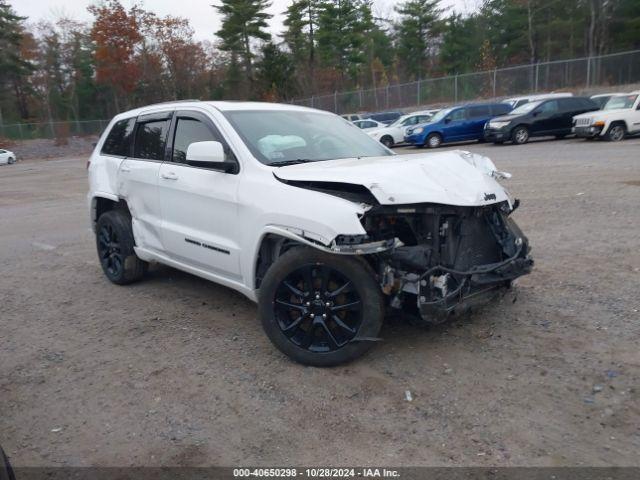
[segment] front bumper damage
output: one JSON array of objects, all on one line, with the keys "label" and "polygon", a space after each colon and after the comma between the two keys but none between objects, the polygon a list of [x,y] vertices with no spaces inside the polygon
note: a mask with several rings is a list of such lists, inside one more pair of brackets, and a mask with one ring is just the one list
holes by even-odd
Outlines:
[{"label": "front bumper damage", "polygon": [[369,255],[378,271],[382,290],[387,295],[389,307],[417,314],[425,324],[440,323],[453,314],[460,314],[490,301],[510,287],[513,280],[530,272],[533,266],[528,239],[509,215],[515,210],[507,202],[479,207],[459,207],[434,204],[375,207],[363,217],[363,225],[369,234],[367,241],[394,241],[393,247],[381,252]]}]

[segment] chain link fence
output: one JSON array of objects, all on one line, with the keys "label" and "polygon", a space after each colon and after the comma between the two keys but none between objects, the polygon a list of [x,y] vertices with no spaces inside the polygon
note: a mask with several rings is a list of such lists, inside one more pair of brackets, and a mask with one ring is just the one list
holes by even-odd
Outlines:
[{"label": "chain link fence", "polygon": [[640,83],[640,50],[567,60],[545,62],[429,79],[371,89],[342,92],[294,100],[290,103],[330,111],[338,114],[408,108],[420,106],[450,104],[481,99],[505,97],[558,90],[587,91],[603,87],[611,87]]},{"label": "chain link fence", "polygon": [[[630,51],[588,58],[554,61],[429,79],[377,88],[335,93],[294,100],[290,103],[330,111],[338,114],[408,108],[423,106],[451,104],[481,99],[495,98],[558,90],[593,91],[599,88],[616,87],[640,83],[640,50]],[[37,123],[0,124],[0,138],[9,140],[54,139],[100,135],[108,124],[110,120],[88,120],[84,121],[57,121]]]},{"label": "chain link fence", "polygon": [[61,139],[71,137],[79,137],[100,135],[107,126],[110,120],[88,120],[86,121],[58,121],[35,123],[0,124],[0,139],[7,139],[16,141],[20,141],[36,139]]}]

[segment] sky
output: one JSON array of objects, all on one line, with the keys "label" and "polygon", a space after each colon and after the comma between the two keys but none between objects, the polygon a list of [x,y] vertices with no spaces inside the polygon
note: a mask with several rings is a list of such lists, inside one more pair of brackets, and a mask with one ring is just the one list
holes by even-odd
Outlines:
[{"label": "sky", "polygon": [[[144,8],[154,12],[160,16],[168,15],[186,17],[190,22],[195,31],[195,35],[198,40],[214,40],[214,32],[219,29],[221,20],[219,14],[212,8],[210,4],[220,4],[220,0],[146,0],[137,3],[142,3]],[[95,3],[99,0],[8,0],[18,14],[29,17],[28,22],[36,22],[40,20],[54,20],[65,16],[82,21],[87,21],[92,18],[86,9],[88,5]],[[276,35],[282,31],[283,13],[292,0],[272,0],[272,5],[268,10],[273,16],[270,22],[270,33]],[[479,0],[441,0],[443,7],[447,7],[461,13],[467,13],[473,10]],[[386,17],[392,16],[393,6],[399,2],[392,0],[374,0],[374,15]],[[121,0],[122,4],[129,8],[134,0]]]}]

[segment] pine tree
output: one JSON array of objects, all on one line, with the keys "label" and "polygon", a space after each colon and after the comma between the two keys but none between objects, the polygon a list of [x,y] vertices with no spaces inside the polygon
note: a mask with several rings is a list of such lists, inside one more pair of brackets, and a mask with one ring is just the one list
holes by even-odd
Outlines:
[{"label": "pine tree", "polygon": [[291,53],[296,72],[297,81],[305,91],[315,91],[316,43],[316,38],[318,11],[318,0],[294,0],[284,13],[285,17],[283,24],[285,28],[282,36],[285,44]]},{"label": "pine tree", "polygon": [[256,64],[257,78],[262,88],[262,99],[267,100],[276,101],[289,99],[295,97],[296,91],[294,77],[294,65],[290,56],[286,53],[282,51],[272,42],[268,42],[262,48],[260,61]]},{"label": "pine tree", "polygon": [[222,40],[221,49],[242,57],[244,66],[244,73],[249,82],[250,89],[252,89],[253,77],[252,61],[254,56],[251,47],[252,38],[265,41],[270,40],[270,34],[265,31],[267,20],[272,16],[264,11],[270,6],[269,0],[222,0],[220,6],[213,6],[223,16],[221,29],[215,33]]},{"label": "pine tree", "polygon": [[[24,119],[30,117],[26,97],[26,91],[25,80],[34,69],[33,65],[21,57],[21,47],[23,39],[23,21],[27,18],[16,15],[12,8],[4,0],[0,0],[0,125],[3,121],[2,112],[3,100],[14,97],[20,117]],[[14,91],[9,95],[8,90]]]},{"label": "pine tree", "polygon": [[330,0],[320,3],[319,8],[317,37],[319,54],[324,64],[336,70],[339,75],[341,85],[338,87],[344,87],[346,78],[355,80],[367,60],[366,41],[366,33],[371,30],[372,22],[371,7],[367,1],[359,0]]},{"label": "pine tree", "polygon": [[395,8],[401,19],[397,27],[398,47],[400,56],[405,59],[407,71],[419,79],[423,77],[426,66],[426,62],[433,50],[433,44],[439,29],[442,10],[439,6],[440,0],[409,0]]}]

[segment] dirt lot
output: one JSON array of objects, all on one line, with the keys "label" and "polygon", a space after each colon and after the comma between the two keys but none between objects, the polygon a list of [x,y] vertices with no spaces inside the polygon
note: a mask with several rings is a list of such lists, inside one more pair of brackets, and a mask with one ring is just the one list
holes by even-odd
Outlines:
[{"label": "dirt lot", "polygon": [[[16,465],[347,465],[639,465],[640,456],[640,139],[614,144],[573,140],[536,142],[522,147],[469,144],[463,148],[491,156],[499,167],[515,176],[505,184],[523,202],[515,217],[530,238],[537,264],[534,273],[520,280],[516,293],[489,310],[425,331],[396,320],[382,330],[385,341],[358,362],[336,369],[315,369],[292,364],[271,346],[257,322],[255,305],[233,291],[165,267],[154,267],[145,281],[127,288],[111,285],[100,271],[87,222],[85,158],[24,162],[0,168],[0,441]],[[405,400],[405,390],[411,390],[413,401]]]}]

